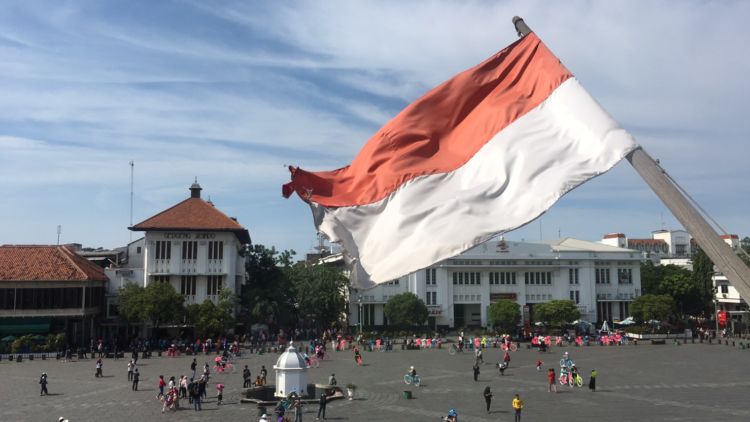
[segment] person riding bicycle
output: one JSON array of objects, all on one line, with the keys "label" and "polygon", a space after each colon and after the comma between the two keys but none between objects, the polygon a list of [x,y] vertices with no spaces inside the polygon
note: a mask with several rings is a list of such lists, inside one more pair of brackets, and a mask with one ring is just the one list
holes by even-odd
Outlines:
[{"label": "person riding bicycle", "polygon": [[574,366],[574,362],[570,359],[568,352],[565,352],[563,356],[560,361],[560,365],[561,367],[565,367],[568,369],[570,369]]},{"label": "person riding bicycle", "polygon": [[447,416],[446,417],[445,416],[443,420],[447,422],[456,422],[458,421],[457,417],[457,413],[455,409],[450,409]]}]

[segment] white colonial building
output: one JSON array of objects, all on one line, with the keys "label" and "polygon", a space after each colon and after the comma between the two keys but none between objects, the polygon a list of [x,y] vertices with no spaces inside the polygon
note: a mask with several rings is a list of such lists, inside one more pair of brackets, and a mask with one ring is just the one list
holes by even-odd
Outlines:
[{"label": "white colonial building", "polygon": [[167,209],[133,226],[129,230],[145,232],[145,236],[127,245],[124,265],[106,270],[109,281],[107,318],[116,317],[116,296],[119,289],[127,283],[138,283],[144,287],[153,282],[169,283],[185,297],[185,304],[201,303],[207,299],[217,302],[219,292],[223,287],[237,294],[245,280],[245,259],[242,252],[250,242],[249,232],[233,218],[229,217],[216,208],[213,203],[202,199],[200,185],[196,182],[190,188],[190,197]]},{"label": "white colonial building", "polygon": [[368,290],[352,291],[350,297],[350,325],[357,326],[361,323],[364,328],[388,326],[383,310],[390,297],[403,292],[412,292],[424,300],[430,310],[429,325],[438,328],[485,327],[489,325],[487,316],[488,306],[500,299],[511,299],[523,307],[525,322],[533,317],[534,305],[556,299],[573,300],[578,306],[584,319],[591,321],[617,320],[629,317],[629,303],[641,294],[640,267],[642,256],[639,251],[569,238],[559,240],[531,243],[499,240],[486,242],[457,256],[440,262],[430,267]]}]

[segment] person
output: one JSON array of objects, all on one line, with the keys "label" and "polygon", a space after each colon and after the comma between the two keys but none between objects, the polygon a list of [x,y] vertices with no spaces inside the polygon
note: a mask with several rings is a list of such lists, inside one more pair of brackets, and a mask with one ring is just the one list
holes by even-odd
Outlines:
[{"label": "person", "polygon": [[262,386],[266,384],[267,375],[267,371],[264,365],[263,364],[260,373],[261,378],[262,382]]},{"label": "person", "polygon": [[328,385],[334,386],[337,385],[337,381],[333,372],[329,378],[328,383]]},{"label": "person", "polygon": [[475,383],[477,380],[478,382],[478,376],[480,373],[479,365],[476,361],[473,366],[473,375]]},{"label": "person", "polygon": [[267,415],[264,413],[259,420],[259,422],[268,422]]},{"label": "person", "polygon": [[596,386],[596,378],[598,374],[596,370],[594,369],[592,369],[590,377],[589,386],[590,391],[595,392]]},{"label": "person", "polygon": [[510,353],[509,353],[507,349],[504,353],[503,362],[507,363],[506,364],[506,367],[509,366],[511,359]]},{"label": "person", "polygon": [[128,381],[132,381],[133,373],[133,362],[134,361],[130,360],[127,365],[127,369]]},{"label": "person", "polygon": [[547,376],[549,385],[548,386],[548,392],[557,392],[556,389],[556,385],[555,372],[554,368],[550,368],[549,367]]},{"label": "person", "polygon": [[491,413],[490,410],[491,403],[492,397],[493,396],[491,392],[490,386],[486,386],[484,390],[483,394],[486,404],[486,409],[488,414]]},{"label": "person", "polygon": [[138,387],[139,379],[140,376],[138,368],[136,367],[133,372],[132,386],[132,390],[134,391],[138,391]]},{"label": "person", "polygon": [[504,376],[504,373],[507,368],[508,364],[505,362],[499,362],[497,365],[501,376]]},{"label": "person", "polygon": [[263,385],[263,381],[260,376],[259,374],[257,377],[256,375],[255,386],[261,386]]},{"label": "person", "polygon": [[358,347],[355,347],[354,349],[354,353],[355,363],[356,361],[357,365],[361,365],[362,363],[362,357],[360,353],[360,351]]},{"label": "person", "polygon": [[224,386],[224,385],[220,383],[216,385],[217,393],[217,405],[221,405],[222,403]]},{"label": "person", "polygon": [[49,394],[47,388],[48,381],[48,377],[46,372],[43,372],[40,377],[39,383],[41,387],[40,394],[40,396]]},{"label": "person", "polygon": [[96,362],[96,370],[95,377],[102,377],[103,375],[102,371],[103,365],[103,363],[101,358],[98,358]]},{"label": "person", "polygon": [[248,367],[248,365],[245,365],[243,371],[243,380],[244,380],[243,384],[243,388],[247,388],[251,386],[252,382],[251,372]]},{"label": "person", "polygon": [[512,402],[512,406],[514,410],[515,414],[514,419],[515,422],[520,422],[521,420],[521,414],[522,410],[524,407],[524,401],[520,398],[519,394],[515,394],[514,398]]},{"label": "person", "polygon": [[483,363],[484,363],[483,360],[482,352],[481,348],[475,348],[475,362],[478,363],[481,361]]},{"label": "person", "polygon": [[285,418],[284,419],[286,409],[282,403],[280,402],[276,407],[274,410],[274,414],[275,413],[277,418],[277,422],[284,422]]},{"label": "person", "polygon": [[448,415],[444,418],[444,421],[449,422],[456,422],[458,421],[457,417],[457,413],[455,409],[451,409],[448,411]]},{"label": "person", "polygon": [[293,403],[294,415],[295,417],[294,422],[302,422],[303,406],[302,401],[298,398],[296,398]]},{"label": "person", "polygon": [[190,368],[192,372],[192,378],[195,379],[196,377],[196,373],[197,363],[196,358],[194,358],[191,364]]},{"label": "person", "polygon": [[319,407],[316,419],[317,420],[321,419],[321,414],[323,419],[326,419],[325,413],[326,409],[327,399],[328,401],[327,391],[324,391],[321,395],[319,401]]},{"label": "person", "polygon": [[536,365],[537,372],[538,371],[540,371],[543,364],[543,361],[539,360],[537,360]]},{"label": "person", "polygon": [[201,396],[200,381],[193,383],[192,389],[190,390],[190,394],[194,408],[194,411],[202,411],[201,402]]},{"label": "person", "polygon": [[163,375],[159,375],[159,379],[158,384],[159,393],[157,396],[158,398],[162,398],[164,395],[164,389],[166,385]]},{"label": "person", "polygon": [[413,377],[411,378],[416,377],[417,373],[417,372],[414,366],[410,366],[408,373]]}]

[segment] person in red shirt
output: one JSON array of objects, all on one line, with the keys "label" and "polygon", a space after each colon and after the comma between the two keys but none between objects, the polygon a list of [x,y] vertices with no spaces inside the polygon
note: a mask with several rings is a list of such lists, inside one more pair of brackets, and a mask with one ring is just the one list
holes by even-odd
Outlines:
[{"label": "person in red shirt", "polygon": [[163,375],[161,375],[160,374],[158,383],[159,393],[157,397],[160,398],[164,397],[164,389],[166,385]]},{"label": "person in red shirt", "polygon": [[548,392],[557,392],[556,389],[556,377],[554,368],[550,368],[549,367],[547,377],[548,375],[548,380],[549,384],[548,388]]}]

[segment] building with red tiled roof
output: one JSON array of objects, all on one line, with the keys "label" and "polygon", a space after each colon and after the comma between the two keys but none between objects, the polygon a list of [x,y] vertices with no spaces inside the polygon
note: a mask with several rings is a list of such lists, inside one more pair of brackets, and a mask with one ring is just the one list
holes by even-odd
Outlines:
[{"label": "building with red tiled roof", "polygon": [[103,304],[107,277],[102,268],[78,255],[67,246],[28,245],[2,245],[0,249],[0,334],[20,334],[58,332],[65,332],[71,343],[85,344],[91,337],[93,326],[99,315]]},{"label": "building with red tiled roof", "polygon": [[146,232],[144,238],[128,245],[128,267],[107,271],[111,281],[110,295],[116,294],[116,289],[128,282],[137,282],[145,287],[151,282],[168,282],[185,297],[185,304],[201,303],[207,299],[217,302],[220,289],[227,289],[236,294],[244,282],[245,268],[245,259],[242,253],[251,241],[248,230],[218,209],[212,203],[201,198],[201,186],[196,182],[190,186],[190,197],[131,227],[130,230]]}]

